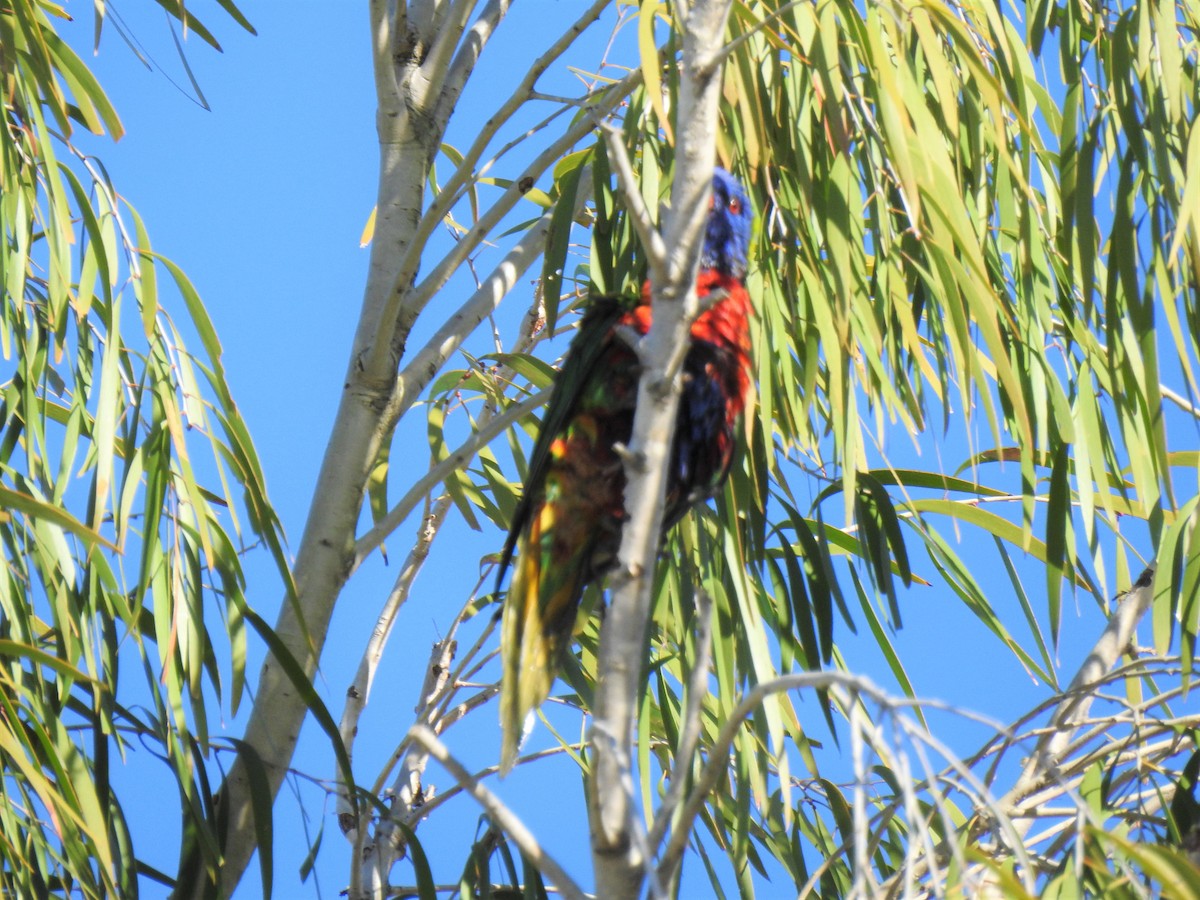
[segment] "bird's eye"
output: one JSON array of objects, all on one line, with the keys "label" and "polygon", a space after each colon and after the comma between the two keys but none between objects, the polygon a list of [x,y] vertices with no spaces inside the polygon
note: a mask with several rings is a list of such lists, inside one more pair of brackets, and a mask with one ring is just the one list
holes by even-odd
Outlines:
[{"label": "bird's eye", "polygon": [[742,207],[740,200],[736,198],[731,198],[728,205],[729,211],[734,214],[740,214]]}]

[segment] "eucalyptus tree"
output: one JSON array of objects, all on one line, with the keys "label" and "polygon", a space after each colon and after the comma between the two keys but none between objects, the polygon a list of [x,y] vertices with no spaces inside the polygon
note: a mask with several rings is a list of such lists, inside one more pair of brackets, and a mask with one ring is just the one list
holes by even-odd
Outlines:
[{"label": "eucalyptus tree", "polygon": [[[217,337],[197,292],[177,265],[155,251],[140,215],[119,194],[99,160],[86,154],[73,139],[81,132],[122,136],[121,120],[83,61],[55,32],[64,11],[52,4],[19,0],[0,9],[0,76],[3,80],[4,120],[0,133],[0,207],[3,213],[1,347],[4,358],[0,468],[0,533],[5,563],[0,580],[2,830],[3,890],[14,896],[136,894],[139,877],[172,880],[141,865],[135,846],[138,836],[113,787],[113,775],[132,747],[145,746],[174,773],[184,826],[199,832],[210,828],[210,714],[244,699],[247,625],[266,628],[247,605],[240,553],[260,540],[286,574],[288,562],[257,456],[226,381]],[[208,27],[180,6],[167,9],[202,40],[217,45]],[[159,301],[171,281],[184,305],[170,310]],[[231,3],[226,6],[234,21],[249,26]],[[186,347],[183,334],[197,334],[199,347]]]},{"label": "eucalyptus tree", "polygon": [[[139,870],[138,842],[107,776],[125,741],[153,741],[176,773],[188,841],[177,877],[181,892],[233,894],[257,847],[268,883],[280,826],[270,813],[306,717],[329,739],[340,829],[352,897],[435,892],[439,880],[467,892],[546,879],[566,894],[679,894],[683,873],[750,896],[762,876],[825,896],[973,892],[1012,895],[1200,893],[1200,877],[1174,845],[1193,827],[1185,767],[1199,718],[1184,708],[1200,618],[1196,439],[1200,162],[1200,7],[1187,0],[1019,6],[924,0],[591,3],[552,11],[561,21],[488,115],[456,129],[456,110],[477,90],[476,64],[508,26],[510,2],[370,1],[366,9],[378,102],[379,174],[367,281],[343,390],[303,536],[288,560],[249,438],[225,383],[216,337],[184,273],[150,249],[146,228],[70,136],[78,128],[119,135],[120,121],[84,65],[55,34],[52,6],[19,0],[2,12],[4,356],[16,363],[4,389],[3,741],[5,879],[14,892],[131,893]],[[489,779],[461,762],[464,721],[495,723],[494,612],[503,601],[484,572],[432,649],[414,721],[398,724],[388,759],[366,759],[356,738],[380,659],[449,517],[503,537],[565,333],[592,294],[636,294],[649,273],[686,276],[687,239],[704,209],[693,205],[714,156],[749,187],[757,216],[748,285],[756,306],[757,404],[746,420],[744,453],[722,497],[679,523],[655,558],[655,493],[630,472],[626,542],[608,603],[592,587],[555,703],[591,724],[589,744],[536,730],[521,767],[569,756],[589,789],[593,864],[582,872],[547,851]],[[980,624],[981,667],[1000,649],[1047,686],[1041,703],[967,756],[942,739],[938,705],[917,698],[895,635],[905,609],[935,591],[940,603],[961,603]],[[349,580],[403,526],[417,522],[418,537],[364,634],[362,660],[338,719],[312,681]],[[247,623],[268,650],[235,763],[218,790],[210,714],[243,698]],[[1064,671],[1056,656],[1068,596],[1107,617],[1083,668]],[[237,552],[251,536],[273,553],[289,587],[284,598],[247,597]],[[466,808],[469,794],[488,824],[472,847],[423,844],[421,822]],[[664,391],[647,390],[628,458],[636,471],[663,450]],[[843,647],[858,628],[885,658],[895,686],[887,692],[847,668]],[[541,81],[569,63],[592,73],[577,96],[550,95]],[[688,309],[661,302],[654,347],[677,345]],[[613,29],[604,60],[578,60],[582,35]],[[130,668],[154,700],[148,713],[123,702]],[[185,308],[168,313],[156,299],[159,274],[177,283]],[[217,43],[189,6],[162,3],[197,36]],[[414,418],[429,436],[428,466],[392,465],[427,451],[410,445]],[[446,287],[458,271],[484,272],[467,298]],[[454,408],[474,409],[465,437],[446,425]],[[202,338],[199,352],[181,346],[182,315]],[[221,629],[204,616],[206,594],[221,600]],[[279,604],[273,627],[256,612]]]}]

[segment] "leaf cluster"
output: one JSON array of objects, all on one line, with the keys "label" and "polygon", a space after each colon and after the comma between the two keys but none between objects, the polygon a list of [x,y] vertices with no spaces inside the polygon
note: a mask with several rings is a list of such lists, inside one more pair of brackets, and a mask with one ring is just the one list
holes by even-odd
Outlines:
[{"label": "leaf cluster", "polygon": [[[241,556],[249,546],[264,543],[288,578],[281,530],[267,497],[262,470],[222,370],[220,344],[195,289],[178,266],[154,251],[141,217],[118,193],[98,161],[84,154],[72,140],[78,129],[120,138],[121,122],[94,77],[55,31],[63,10],[49,3],[18,0],[0,11],[0,75],[5,103],[0,142],[0,285],[0,353],[7,362],[0,391],[0,685],[0,883],[13,895],[135,896],[140,876],[171,882],[135,849],[121,798],[121,763],[139,753],[161,762],[164,778],[178,790],[181,833],[202,841],[215,820],[206,768],[215,748],[209,717],[223,705],[235,713],[245,692],[247,606]],[[204,38],[209,31],[180,5],[162,4]]]},{"label": "leaf cluster", "polygon": [[[1194,158],[1199,24],[1193,4],[1141,3],[1107,7],[1040,4],[1010,16],[989,3],[736,3],[725,70],[720,156],[752,190],[758,219],[749,285],[757,306],[758,411],[749,425],[744,463],[715,507],[684,522],[663,551],[639,736],[642,804],[655,810],[670,779],[699,773],[705,752],[745,691],[788,671],[842,667],[835,630],[867,628],[905,694],[915,693],[893,640],[908,592],[943,583],[1026,670],[1055,687],[1064,587],[1107,610],[1114,585],[1130,585],[1128,554],[1158,560],[1166,573],[1154,605],[1155,648],[1166,655],[1179,639],[1182,678],[1190,678],[1197,628],[1196,455],[1169,437],[1194,433],[1198,320]],[[713,790],[693,847],[721,850],[746,894],[766,852],[802,887],[814,877],[831,896],[855,885],[853,861],[831,852],[853,806],[819,770],[812,748],[844,739],[849,710],[818,692],[823,729],[783,694],[770,696],[736,739],[728,777]],[[646,2],[637,17],[643,82],[623,111],[624,131],[649,209],[658,209],[670,180],[678,39],[672,6]],[[580,191],[578,170],[591,164],[593,198],[576,291],[560,293],[572,305],[583,291],[635,291],[644,272],[600,145],[561,164],[552,196],[562,205]],[[715,601],[714,645],[696,758],[677,758],[694,665],[693,596],[701,588]],[[596,622],[580,620],[578,665],[564,699],[587,707],[595,658]],[[544,286],[570,268],[571,218],[563,216],[547,253]],[[912,834],[902,827],[879,844],[884,874],[910,864]],[[980,856],[963,809],[933,840],[962,840]],[[989,565],[963,553],[958,537],[995,552]],[[1000,587],[1016,599],[1023,623],[999,612]],[[933,468],[893,446],[937,449]],[[1101,842],[1108,860],[1131,858],[1112,841]],[[548,321],[560,322],[554,292],[545,298]],[[796,799],[802,789],[820,796],[815,805]],[[802,865],[806,855],[825,860],[816,871]],[[1031,591],[1029,569],[1045,584]]]}]

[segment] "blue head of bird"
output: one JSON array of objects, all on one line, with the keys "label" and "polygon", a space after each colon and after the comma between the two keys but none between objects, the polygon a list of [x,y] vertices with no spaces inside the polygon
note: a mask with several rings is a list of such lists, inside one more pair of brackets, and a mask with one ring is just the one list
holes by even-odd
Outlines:
[{"label": "blue head of bird", "polygon": [[701,268],[714,270],[740,279],[745,276],[751,225],[751,210],[748,196],[740,182],[725,170],[718,168],[714,171],[712,202],[707,222],[701,258]]}]

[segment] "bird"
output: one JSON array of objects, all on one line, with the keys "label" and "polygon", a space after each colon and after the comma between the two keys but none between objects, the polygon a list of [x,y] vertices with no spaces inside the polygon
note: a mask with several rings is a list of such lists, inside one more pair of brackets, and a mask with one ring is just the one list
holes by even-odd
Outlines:
[{"label": "bird", "polygon": [[[514,764],[527,721],[548,695],[571,640],[584,588],[615,565],[624,513],[625,476],[620,453],[631,437],[640,370],[629,334],[646,335],[652,320],[649,281],[636,299],[592,298],[569,347],[531,455],[525,483],[500,560],[497,593],[511,564],[514,575],[502,610],[501,645],[502,669],[500,709],[502,730],[501,773],[507,773]],[[727,477],[734,457],[737,422],[752,395],[749,324],[751,301],[744,285],[751,225],[750,203],[744,188],[729,172],[715,170],[695,291],[705,309],[692,323],[668,474],[662,536],[694,506],[716,495]]]}]

